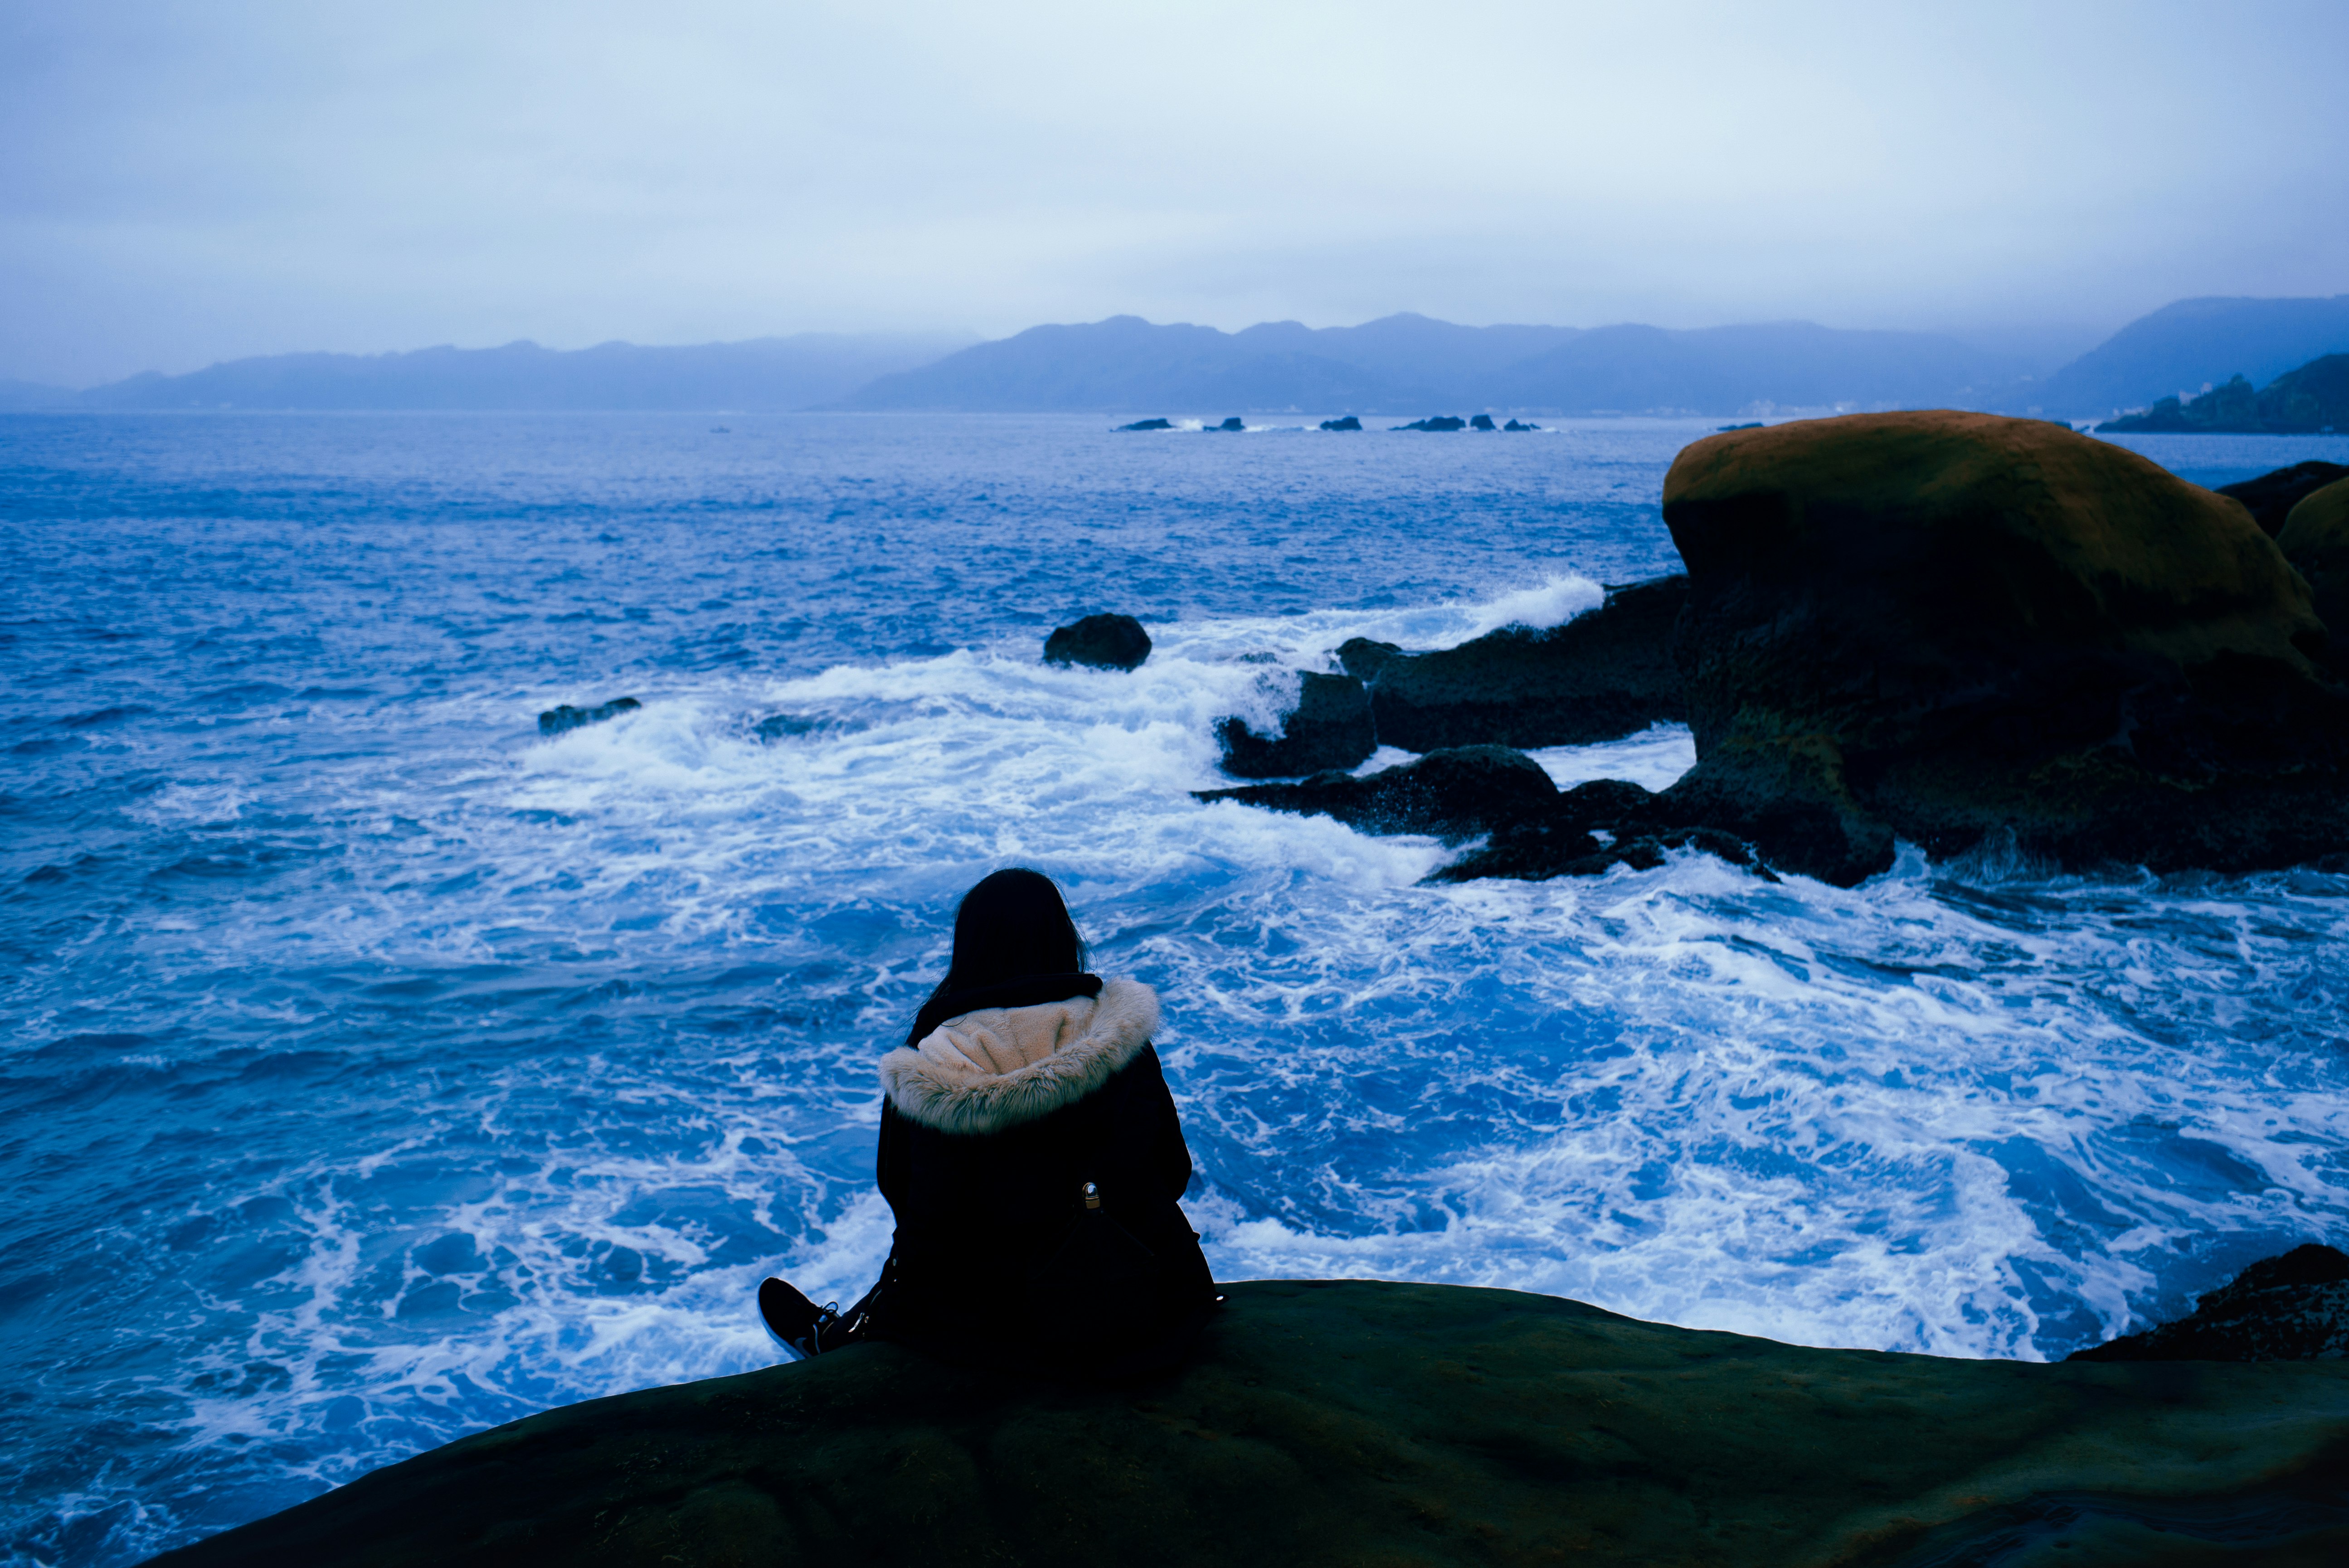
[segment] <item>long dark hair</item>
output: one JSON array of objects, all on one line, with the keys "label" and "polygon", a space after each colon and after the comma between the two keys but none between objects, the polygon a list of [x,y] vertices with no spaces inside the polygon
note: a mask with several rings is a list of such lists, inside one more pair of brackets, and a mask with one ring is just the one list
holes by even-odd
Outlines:
[{"label": "long dark hair", "polygon": [[[987,875],[966,893],[957,911],[952,954],[947,974],[917,1012],[907,1040],[916,1045],[941,1023],[971,1008],[975,994],[987,993],[980,1005],[1015,1006],[1099,991],[1099,982],[1084,975],[1089,954],[1057,886],[1046,875],[1029,868],[1008,868]],[[1012,1001],[1009,991],[1029,989],[1051,993]],[[1034,981],[1032,987],[1014,984]]]}]

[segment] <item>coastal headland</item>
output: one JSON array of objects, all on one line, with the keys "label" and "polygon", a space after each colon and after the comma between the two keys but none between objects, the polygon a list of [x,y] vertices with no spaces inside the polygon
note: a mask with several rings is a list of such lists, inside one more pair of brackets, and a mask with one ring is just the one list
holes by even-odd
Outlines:
[{"label": "coastal headland", "polygon": [[1813,1348],[1640,1322],[1567,1300],[1509,1291],[1356,1281],[1263,1281],[1236,1284],[1188,1368],[1164,1381],[1110,1390],[1072,1389],[944,1366],[890,1346],[862,1346],[813,1362],[585,1402],[494,1429],[375,1472],[335,1492],[156,1560],[175,1568],[253,1564],[670,1563],[2337,1563],[2349,1551],[2349,1361],[2029,1364]]}]

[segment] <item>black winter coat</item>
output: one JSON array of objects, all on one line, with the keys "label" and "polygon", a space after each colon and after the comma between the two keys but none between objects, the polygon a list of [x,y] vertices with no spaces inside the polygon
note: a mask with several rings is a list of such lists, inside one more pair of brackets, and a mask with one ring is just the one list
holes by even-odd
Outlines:
[{"label": "black winter coat", "polygon": [[1159,1368],[1178,1358],[1216,1296],[1197,1238],[1177,1203],[1192,1178],[1192,1163],[1150,1035],[1158,1023],[1155,995],[1138,983],[1065,976],[969,997],[1014,1004],[969,1010],[885,1060],[876,1178],[897,1222],[890,1263],[870,1307],[873,1332],[957,1359],[1065,1377],[1117,1377]]}]

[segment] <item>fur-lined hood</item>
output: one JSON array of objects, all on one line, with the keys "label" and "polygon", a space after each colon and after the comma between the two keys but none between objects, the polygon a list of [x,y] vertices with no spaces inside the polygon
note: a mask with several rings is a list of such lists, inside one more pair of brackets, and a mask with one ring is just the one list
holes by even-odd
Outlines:
[{"label": "fur-lined hood", "polygon": [[951,1133],[986,1134],[1040,1119],[1099,1089],[1148,1045],[1161,1016],[1155,993],[1138,982],[1120,979],[1104,982],[1099,995],[1022,1007],[981,1009],[947,1020],[913,1047],[891,1050],[879,1064],[883,1088],[899,1114],[921,1125]]}]

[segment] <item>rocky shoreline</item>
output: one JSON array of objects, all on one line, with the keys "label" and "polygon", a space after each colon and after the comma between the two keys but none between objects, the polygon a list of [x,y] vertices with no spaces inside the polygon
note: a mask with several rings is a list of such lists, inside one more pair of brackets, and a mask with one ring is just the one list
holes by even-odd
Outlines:
[{"label": "rocky shoreline", "polygon": [[2018,1364],[1807,1347],[1639,1322],[1556,1297],[1444,1285],[1293,1281],[1238,1284],[1189,1367],[1162,1381],[1109,1391],[1058,1387],[945,1367],[889,1346],[860,1346],[814,1362],[596,1400],[534,1416],[383,1469],[326,1496],[156,1560],[177,1568],[254,1564],[728,1563],[1391,1563],[1795,1564],[2321,1563],[2349,1553],[2349,1361]]},{"label": "rocky shoreline", "polygon": [[[2139,455],[2047,422],[1942,411],[1862,416],[1723,430],[1682,450],[1664,483],[1663,514],[1689,573],[1610,590],[1604,606],[1548,631],[1512,628],[1424,655],[1359,639],[1337,651],[1345,674],[1309,674],[1290,730],[1267,737],[1233,719],[1219,727],[1230,775],[1295,781],[1200,792],[1201,798],[1335,815],[1368,830],[1487,841],[1437,877],[1585,875],[1692,845],[1735,861],[1848,886],[1890,866],[1899,840],[1941,860],[1994,842],[2071,869],[2118,864],[2230,872],[2335,862],[2349,848],[2349,489],[2309,464],[2218,493],[2184,482]],[[1682,719],[1695,732],[1697,767],[1661,795],[1616,780],[1599,792],[1486,789],[1513,769],[1475,749],[1589,744]],[[1423,754],[1391,779],[1346,776],[1381,745]]]}]

